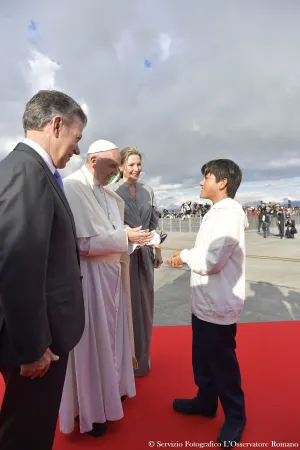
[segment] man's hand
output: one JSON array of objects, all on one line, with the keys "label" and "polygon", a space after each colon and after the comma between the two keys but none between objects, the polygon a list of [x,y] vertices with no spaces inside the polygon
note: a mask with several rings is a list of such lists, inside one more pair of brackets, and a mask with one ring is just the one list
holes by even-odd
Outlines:
[{"label": "man's hand", "polygon": [[21,367],[20,375],[25,377],[29,377],[32,379],[34,379],[38,377],[42,377],[46,374],[50,367],[51,362],[56,361],[60,358],[58,356],[53,354],[49,348],[48,348],[45,353],[40,359],[40,360],[33,363],[21,365],[20,367]]},{"label": "man's hand", "polygon": [[168,263],[170,267],[175,268],[183,268],[184,264],[180,257],[181,252],[176,252],[168,259]]},{"label": "man's hand", "polygon": [[137,244],[141,246],[148,245],[146,244],[150,243],[153,237],[152,233],[148,230],[142,230],[142,226],[133,229],[131,228],[127,228],[127,233],[129,242]]}]

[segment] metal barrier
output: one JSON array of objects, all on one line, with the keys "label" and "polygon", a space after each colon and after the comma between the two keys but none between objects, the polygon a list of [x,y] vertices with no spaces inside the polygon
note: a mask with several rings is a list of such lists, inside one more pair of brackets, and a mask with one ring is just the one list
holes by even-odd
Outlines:
[{"label": "metal barrier", "polygon": [[[183,219],[179,218],[164,218],[160,219],[160,228],[167,233],[175,232],[180,233],[198,232],[201,225],[202,217],[194,217],[190,218]],[[248,232],[258,231],[258,216],[247,216],[249,224]],[[278,230],[276,218],[272,218],[270,229],[271,234],[278,234]],[[292,216],[292,220],[295,220],[295,224],[299,229],[300,221],[300,216]]]},{"label": "metal barrier", "polygon": [[183,219],[177,218],[173,219],[167,218],[160,219],[160,228],[167,233],[178,232],[188,233],[191,232],[198,232],[198,231],[200,227],[202,218],[200,217],[195,217],[191,218]]}]

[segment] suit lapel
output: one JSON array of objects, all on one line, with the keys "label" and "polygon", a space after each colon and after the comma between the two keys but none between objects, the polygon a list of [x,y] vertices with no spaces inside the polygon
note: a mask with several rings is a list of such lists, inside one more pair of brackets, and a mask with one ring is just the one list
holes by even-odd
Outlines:
[{"label": "suit lapel", "polygon": [[[74,236],[77,246],[77,240],[76,229],[72,212],[69,205],[66,197],[64,193],[60,187],[55,177],[41,156],[34,150],[28,145],[23,143],[19,143],[14,151],[19,151],[26,152],[30,156],[34,158],[42,167],[47,177],[51,183],[64,205],[69,215],[71,222]],[[78,257],[79,259],[79,253],[77,248]]]}]

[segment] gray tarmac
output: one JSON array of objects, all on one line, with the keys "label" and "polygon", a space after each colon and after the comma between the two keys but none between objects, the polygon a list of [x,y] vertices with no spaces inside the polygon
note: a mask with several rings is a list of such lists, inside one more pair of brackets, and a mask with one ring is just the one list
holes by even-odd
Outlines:
[{"label": "gray tarmac", "polygon": [[[296,235],[295,239],[281,239],[273,235],[264,239],[261,233],[249,231],[246,235],[246,299],[243,311],[239,319],[239,323],[254,322],[268,322],[300,320],[300,235]],[[197,233],[169,233],[167,238],[163,245],[163,253],[164,265],[159,269],[155,270],[155,304],[154,325],[159,326],[185,325],[190,324],[191,320],[189,297],[189,287],[190,271],[186,265],[183,269],[173,269],[168,267],[167,262],[168,257],[178,250],[189,249],[193,247]]]}]

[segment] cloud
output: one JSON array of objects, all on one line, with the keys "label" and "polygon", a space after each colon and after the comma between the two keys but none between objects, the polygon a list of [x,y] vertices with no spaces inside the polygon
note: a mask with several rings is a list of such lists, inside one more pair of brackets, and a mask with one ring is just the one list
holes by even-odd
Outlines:
[{"label": "cloud", "polygon": [[83,102],[79,101],[79,103],[81,107],[87,116],[88,114],[89,116],[89,109],[87,104]]},{"label": "cloud", "polygon": [[[161,184],[155,189],[165,191],[171,190],[175,190],[180,189],[184,187],[182,184],[169,184],[163,185],[165,184]],[[152,184],[151,186],[153,186]]]},{"label": "cloud", "polygon": [[[22,66],[21,75],[27,89],[28,98],[29,97],[41,89],[55,89],[56,85],[55,80],[56,72],[60,67],[55,61],[51,60],[48,56],[44,55],[35,49],[28,49],[29,55],[27,61]],[[5,135],[0,136],[0,159],[7,155],[23,137],[20,126],[16,126],[14,127],[10,124],[9,128],[13,129],[11,135]],[[19,121],[21,118],[21,113],[24,106],[17,102],[12,95],[11,101],[6,102],[12,110],[19,109]],[[0,130],[4,130],[6,121],[2,117],[2,124],[0,120]],[[34,21],[31,21],[29,27],[32,31],[36,29],[36,25]],[[18,134],[13,133],[18,131]]]},{"label": "cloud", "polygon": [[32,94],[35,94],[38,90],[45,89],[59,89],[56,85],[56,72],[60,69],[60,65],[56,62],[47,56],[34,49],[31,51],[31,55],[28,61],[29,68],[28,81],[30,85]]},{"label": "cloud", "polygon": [[[201,165],[211,158],[231,157],[243,168],[243,184],[261,182],[265,185],[283,178],[297,177],[299,173],[300,151],[300,64],[298,44],[300,37],[299,19],[300,3],[289,0],[283,3],[271,0],[246,2],[215,0],[211,2],[190,0],[188,7],[180,0],[128,0],[125,8],[121,0],[106,2],[87,0],[74,6],[70,0],[47,3],[31,0],[15,7],[14,2],[4,2],[1,7],[0,38],[5,44],[1,49],[0,135],[10,142],[22,133],[21,120],[25,103],[36,90],[47,87],[61,89],[79,101],[87,109],[89,120],[81,145],[82,155],[93,141],[102,137],[114,141],[122,148],[128,145],[138,145],[144,156],[144,169],[148,179],[160,179],[161,184],[191,187],[199,184]],[[148,58],[152,63],[152,71],[145,69],[144,62]],[[73,163],[76,167],[83,162],[79,159]],[[250,192],[256,195],[256,189],[253,184]],[[272,188],[267,187],[268,195],[272,195]],[[28,35],[33,33],[35,37],[30,41]],[[6,153],[1,147],[0,158]],[[180,186],[178,197],[182,196]]]},{"label": "cloud", "polygon": [[9,154],[12,149],[23,139],[23,136],[21,135],[17,136],[1,136],[0,139],[0,144],[1,154],[0,152],[1,157],[4,157]]},{"label": "cloud", "polygon": [[268,163],[269,167],[283,169],[291,167],[299,167],[300,165],[300,156],[299,158],[283,159],[274,160]]},{"label": "cloud", "polygon": [[158,39],[160,50],[160,56],[162,60],[162,61],[166,61],[169,58],[170,54],[170,48],[172,41],[171,37],[166,33],[159,33],[159,37]]}]

